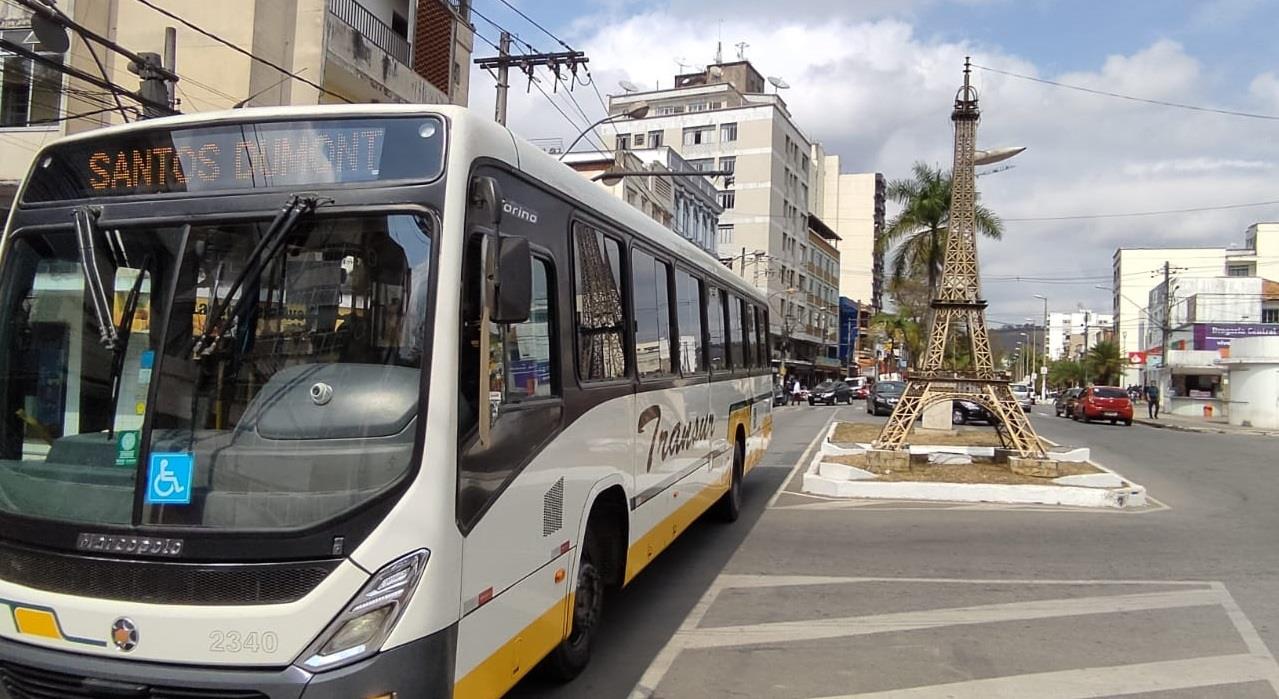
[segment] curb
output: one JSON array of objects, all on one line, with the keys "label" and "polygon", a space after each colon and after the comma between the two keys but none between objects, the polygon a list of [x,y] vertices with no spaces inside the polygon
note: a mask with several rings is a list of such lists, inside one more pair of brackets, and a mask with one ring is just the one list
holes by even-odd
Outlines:
[{"label": "curb", "polygon": [[988,502],[1010,504],[1031,504],[1118,509],[1147,505],[1146,489],[1108,468],[1089,459],[1088,463],[1127,482],[1127,486],[1106,488],[1054,485],[1028,485],[916,482],[886,482],[859,478],[855,480],[832,478],[822,474],[823,469],[832,474],[844,469],[861,470],[835,463],[825,464],[824,457],[843,454],[855,451],[839,447],[830,442],[839,421],[833,421],[803,475],[801,491],[828,497],[960,502]]},{"label": "curb", "polygon": [[1165,429],[1191,433],[1223,434],[1228,435],[1262,436],[1269,437],[1279,436],[1279,432],[1247,429],[1231,430],[1209,427],[1204,427],[1161,422],[1147,418],[1134,418],[1134,423],[1154,428]]}]

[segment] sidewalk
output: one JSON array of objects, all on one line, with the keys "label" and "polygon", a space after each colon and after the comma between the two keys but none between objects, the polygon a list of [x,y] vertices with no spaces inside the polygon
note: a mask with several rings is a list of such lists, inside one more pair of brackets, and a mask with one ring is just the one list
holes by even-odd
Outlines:
[{"label": "sidewalk", "polygon": [[1279,431],[1236,426],[1228,423],[1227,418],[1222,417],[1206,418],[1200,418],[1170,415],[1162,415],[1156,419],[1145,418],[1140,415],[1138,409],[1138,414],[1134,416],[1134,422],[1144,425],[1159,428],[1166,428],[1189,432],[1232,434],[1256,436],[1279,436]]}]

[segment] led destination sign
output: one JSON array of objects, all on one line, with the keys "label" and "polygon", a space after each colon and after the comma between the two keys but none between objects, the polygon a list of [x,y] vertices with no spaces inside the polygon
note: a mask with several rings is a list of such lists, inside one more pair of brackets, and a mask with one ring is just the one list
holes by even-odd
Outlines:
[{"label": "led destination sign", "polygon": [[23,200],[27,202],[181,192],[195,193],[400,180],[430,180],[442,172],[444,152],[443,124],[438,118],[404,118],[324,120],[236,124],[185,129],[142,131],[112,138],[92,139],[53,147],[35,167]]}]

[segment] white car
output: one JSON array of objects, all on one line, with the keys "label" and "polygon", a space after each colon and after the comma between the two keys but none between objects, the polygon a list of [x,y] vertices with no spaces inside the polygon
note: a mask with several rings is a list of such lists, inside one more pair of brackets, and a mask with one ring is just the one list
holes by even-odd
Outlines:
[{"label": "white car", "polygon": [[1025,412],[1029,412],[1034,404],[1034,399],[1032,391],[1028,386],[1015,384],[1011,386],[1013,394],[1019,405]]}]

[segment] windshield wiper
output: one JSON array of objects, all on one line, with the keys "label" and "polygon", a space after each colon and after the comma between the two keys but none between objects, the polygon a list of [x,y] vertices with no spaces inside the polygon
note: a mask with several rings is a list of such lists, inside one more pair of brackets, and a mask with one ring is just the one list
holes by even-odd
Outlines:
[{"label": "windshield wiper", "polygon": [[192,349],[192,358],[198,360],[213,352],[224,336],[236,337],[241,316],[252,300],[245,293],[236,301],[235,296],[244,286],[253,284],[260,278],[276,255],[283,249],[285,240],[303,215],[311,213],[324,202],[314,195],[294,195],[273,220],[246,259],[246,265],[232,281],[224,298],[220,302],[216,300],[217,292],[216,288],[211,291],[212,298],[204,330],[194,343]]},{"label": "windshield wiper", "polygon": [[112,321],[111,314],[111,302],[104,282],[99,260],[104,252],[99,240],[100,234],[96,225],[97,212],[86,205],[75,210],[74,215],[76,238],[87,294],[90,300],[100,335],[100,342],[109,349],[115,350],[119,340],[118,330]]},{"label": "windshield wiper", "polygon": [[[147,256],[141,264],[138,275],[131,288],[125,302],[119,327],[114,328],[116,340],[113,350],[113,358],[110,376],[112,388],[111,404],[113,415],[118,414],[118,404],[121,388],[124,364],[133,321],[139,301],[144,278],[148,276],[151,257]],[[108,427],[107,436],[108,440],[114,439],[114,418]]]}]

